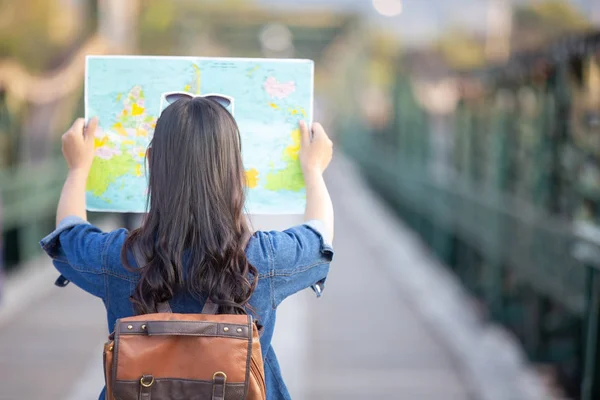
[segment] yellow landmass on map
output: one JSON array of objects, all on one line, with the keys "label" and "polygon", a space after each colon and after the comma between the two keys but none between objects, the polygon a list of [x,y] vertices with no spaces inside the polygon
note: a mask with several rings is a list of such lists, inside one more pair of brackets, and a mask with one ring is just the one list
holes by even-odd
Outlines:
[{"label": "yellow landmass on map", "polygon": [[193,66],[196,78],[196,94],[200,94],[201,92],[201,72],[200,67],[196,64],[192,64],[192,66]]},{"label": "yellow landmass on map", "polygon": [[112,127],[119,135],[124,136],[128,136],[128,134],[125,128],[124,128],[120,122],[116,122]]},{"label": "yellow landmass on map", "polygon": [[298,191],[302,190],[305,186],[304,179],[300,164],[298,159],[298,155],[300,148],[300,131],[296,129],[291,132],[292,144],[286,147],[283,152],[282,157],[283,161],[286,163],[286,167],[280,170],[267,173],[265,188],[268,190],[277,191],[281,190]]},{"label": "yellow landmass on map", "polygon": [[145,108],[140,106],[135,103],[132,104],[132,108],[131,115],[134,116],[138,116],[143,114],[145,110]]},{"label": "yellow landmass on map", "polygon": [[301,133],[299,129],[294,129],[291,133],[293,144],[285,148],[285,154],[292,160],[297,161],[298,159],[300,149],[301,141]]},{"label": "yellow landmass on map", "polygon": [[246,179],[246,184],[248,188],[255,188],[258,184],[259,178],[258,180],[259,171],[253,168],[245,171]]},{"label": "yellow landmass on map", "polygon": [[257,65],[247,72],[247,76],[249,76],[249,77],[253,75],[260,67],[261,66]]},{"label": "yellow landmass on map", "polygon": [[99,196],[103,195],[111,184],[116,181],[116,179],[130,172],[135,162],[129,153],[123,153],[123,154],[112,157],[108,160],[97,157],[94,158],[91,170],[87,180],[86,190],[91,192],[95,196]]},{"label": "yellow landmass on map", "polygon": [[98,139],[96,136],[94,139],[94,148],[96,149],[105,145],[108,143],[108,136],[104,136],[102,139]]},{"label": "yellow landmass on map", "polygon": [[300,114],[304,117],[306,118],[307,116],[306,112],[303,107],[299,107],[295,108],[290,107],[289,106],[288,111],[292,116],[295,116]]},{"label": "yellow landmass on map", "polygon": [[148,136],[148,132],[145,129],[141,128],[137,128],[136,131],[136,136],[139,137],[146,137]]},{"label": "yellow landmass on map", "polygon": [[192,63],[192,66],[194,70],[194,79],[188,83],[183,87],[183,91],[191,93],[200,94],[201,92],[201,72],[200,67],[196,64]]},{"label": "yellow landmass on map", "polygon": [[[120,95],[116,97],[123,102],[124,109],[118,115],[118,119],[112,125],[111,130],[122,137],[111,142],[108,135],[101,138],[95,138],[94,144],[97,149],[105,147],[113,148],[117,145],[119,150],[107,159],[102,157],[95,157],[86,185],[86,190],[94,196],[101,198],[105,195],[111,184],[126,175],[134,177],[142,177],[144,173],[144,164],[139,162],[139,159],[145,157],[145,151],[140,148],[144,147],[144,139],[138,139],[139,137],[146,138],[149,133],[149,126],[155,128],[156,118],[145,114],[147,111],[143,105],[144,94],[140,87],[135,87],[126,95]],[[124,188],[124,181],[120,186]],[[109,202],[107,198],[102,199]]]}]

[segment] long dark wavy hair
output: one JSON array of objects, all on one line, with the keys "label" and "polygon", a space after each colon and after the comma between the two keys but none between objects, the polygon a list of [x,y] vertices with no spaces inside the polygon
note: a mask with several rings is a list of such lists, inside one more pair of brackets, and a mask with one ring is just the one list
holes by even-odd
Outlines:
[{"label": "long dark wavy hair", "polygon": [[[141,227],[132,231],[125,242],[121,254],[122,263],[128,268],[137,270],[142,275],[131,298],[136,312],[140,314],[156,312],[157,303],[170,300],[179,290],[186,290],[198,300],[209,298],[219,306],[219,314],[243,314],[257,283],[257,270],[248,262],[244,250],[251,235],[244,213],[245,191],[245,177],[241,155],[241,140],[236,122],[228,111],[213,100],[198,97],[193,99],[180,99],[165,109],[158,120],[148,153],[149,192],[148,213]],[[127,255],[135,244],[148,261],[138,269],[128,264]]]}]

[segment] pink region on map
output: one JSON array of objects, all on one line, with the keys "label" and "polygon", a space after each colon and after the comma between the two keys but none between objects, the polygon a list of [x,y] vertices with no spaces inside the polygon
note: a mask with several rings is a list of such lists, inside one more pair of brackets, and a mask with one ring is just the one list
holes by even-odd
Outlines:
[{"label": "pink region on map", "polygon": [[95,155],[100,158],[107,160],[113,157],[121,154],[121,150],[105,147],[101,147],[96,150],[96,151]]},{"label": "pink region on map", "polygon": [[275,77],[270,77],[265,80],[264,87],[265,91],[273,98],[283,99],[288,96],[295,91],[295,81],[283,82],[285,83],[279,82]]}]

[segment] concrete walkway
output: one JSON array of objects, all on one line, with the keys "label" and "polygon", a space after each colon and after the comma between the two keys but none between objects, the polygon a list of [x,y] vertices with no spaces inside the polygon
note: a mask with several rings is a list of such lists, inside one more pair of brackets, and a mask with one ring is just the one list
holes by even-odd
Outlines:
[{"label": "concrete walkway", "polygon": [[[309,290],[285,301],[278,312],[278,323],[274,345],[279,355],[285,379],[295,400],[421,399],[426,400],[513,400],[546,399],[523,361],[518,348],[508,338],[477,320],[462,289],[446,271],[428,256],[417,240],[380,203],[345,159],[338,155],[327,176],[336,211],[335,258],[323,297],[317,300]],[[8,280],[8,299],[0,310],[0,400],[69,400],[96,399],[103,382],[101,350],[107,331],[102,302],[72,286],[62,289],[51,286],[56,275],[47,259],[40,259],[19,277]],[[255,217],[252,221],[257,229],[281,228],[298,221],[297,217]]]}]

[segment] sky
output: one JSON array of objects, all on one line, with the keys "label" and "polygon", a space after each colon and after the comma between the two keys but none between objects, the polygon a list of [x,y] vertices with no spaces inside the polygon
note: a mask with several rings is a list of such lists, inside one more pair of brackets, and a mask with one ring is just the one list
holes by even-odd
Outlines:
[{"label": "sky", "polygon": [[[487,0],[403,0],[403,11],[400,15],[393,17],[382,17],[375,10],[371,0],[256,0],[257,3],[267,5],[271,8],[302,8],[307,9],[320,7],[359,12],[372,22],[386,27],[402,36],[404,42],[409,45],[428,41],[435,37],[442,27],[450,25],[459,26],[466,26],[475,31],[484,31],[486,26],[486,14]],[[600,0],[570,0],[571,3],[588,13],[594,4],[596,8],[595,21],[600,23]],[[529,0],[512,0],[513,3],[523,3]]]}]

